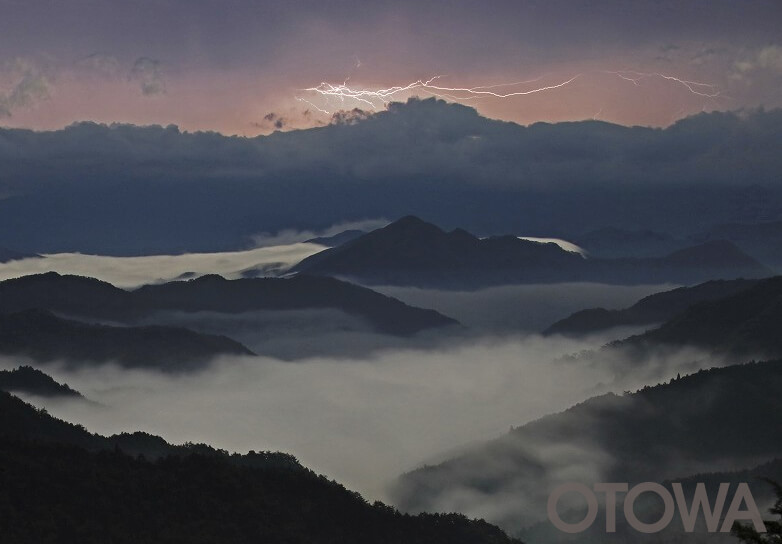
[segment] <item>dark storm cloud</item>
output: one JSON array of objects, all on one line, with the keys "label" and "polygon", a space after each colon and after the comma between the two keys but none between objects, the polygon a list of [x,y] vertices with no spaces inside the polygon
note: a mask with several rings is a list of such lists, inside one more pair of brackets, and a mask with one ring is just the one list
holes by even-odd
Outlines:
[{"label": "dark storm cloud", "polygon": [[[155,244],[154,252],[223,250],[251,243],[252,236],[290,228],[320,230],[337,223],[375,217],[395,218],[412,213],[450,228],[460,226],[481,234],[513,233],[532,236],[558,236],[609,225],[627,228],[650,228],[670,232],[703,228],[715,223],[780,219],[782,155],[782,110],[699,114],[663,130],[595,122],[537,124],[527,127],[482,118],[473,109],[432,100],[414,100],[356,122],[251,139],[181,131],[174,127],[80,124],[56,132],[0,131],[0,156],[6,191],[18,196],[0,201],[0,226],[14,238],[3,243],[34,252],[73,249],[122,254],[130,245]],[[142,210],[146,219],[142,224],[132,218]],[[214,213],[225,206],[232,214]]]},{"label": "dark storm cloud", "polygon": [[283,129],[288,122],[286,118],[274,112],[270,112],[264,116],[262,122],[258,123],[253,123],[257,128],[266,129],[272,128],[278,130]]},{"label": "dark storm cloud", "polygon": [[[216,61],[239,58],[258,61],[273,58],[273,50],[264,54],[263,47],[286,40],[286,33],[298,23],[304,31],[312,24],[341,30],[338,48],[354,39],[361,27],[374,32],[388,22],[397,21],[400,38],[409,39],[414,30],[417,37],[412,43],[393,43],[391,30],[376,35],[378,43],[402,50],[412,47],[431,46],[444,51],[455,46],[455,55],[475,48],[464,40],[465,32],[481,36],[484,54],[503,53],[503,46],[525,44],[541,54],[553,46],[564,48],[598,44],[618,45],[669,42],[671,36],[694,41],[753,34],[753,42],[761,44],[778,37],[777,26],[782,7],[772,0],[697,0],[684,3],[673,0],[621,1],[554,0],[496,1],[489,3],[475,1],[419,3],[408,0],[391,3],[344,1],[327,2],[291,1],[282,3],[237,1],[219,2],[209,0],[160,2],[144,0],[130,4],[118,1],[100,2],[78,0],[66,3],[32,2],[4,2],[5,14],[0,43],[10,54],[22,47],[55,50],[68,38],[73,49],[92,45],[91,51],[104,50],[110,43],[123,52],[142,46],[155,50],[207,56]],[[35,41],[30,38],[29,28],[36,28]],[[258,22],[263,22],[263,32],[258,32]],[[348,56],[354,60],[356,50]]]}]

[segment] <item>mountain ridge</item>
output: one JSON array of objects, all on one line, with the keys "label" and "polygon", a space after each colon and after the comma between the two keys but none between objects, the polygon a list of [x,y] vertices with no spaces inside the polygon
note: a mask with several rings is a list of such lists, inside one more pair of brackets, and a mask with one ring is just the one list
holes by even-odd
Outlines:
[{"label": "mountain ridge", "polygon": [[503,505],[490,520],[511,531],[545,519],[546,492],[563,476],[578,474],[584,481],[616,481],[627,482],[662,481],[682,474],[750,466],[777,457],[782,445],[782,436],[774,432],[782,402],[777,393],[782,387],[782,361],[768,361],[704,370],[620,396],[610,393],[588,399],[556,414],[551,414],[512,429],[508,434],[474,447],[465,453],[439,464],[416,469],[401,476],[394,490],[395,501],[407,511],[460,507],[462,511],[490,510],[494,500]]},{"label": "mountain ridge", "polygon": [[448,232],[415,216],[406,216],[385,227],[375,230],[345,243],[310,256],[291,268],[291,272],[351,278],[369,284],[381,284],[466,289],[513,283],[546,283],[584,281],[615,283],[691,282],[700,279],[768,276],[774,272],[744,253],[732,243],[725,241],[712,241],[675,251],[664,257],[640,259],[586,259],[575,253],[566,251],[556,244],[526,240],[513,235],[505,235],[480,238],[462,229],[455,229]]},{"label": "mountain ridge", "polygon": [[380,502],[370,504],[358,494],[302,466],[292,455],[276,452],[252,452],[240,456],[199,443],[173,447],[161,438],[141,432],[105,437],[87,432],[83,427],[59,420],[5,392],[0,392],[0,487],[6,500],[0,502],[0,525],[4,537],[15,542],[54,542],[51,535],[73,542],[215,542],[237,544],[254,541],[323,544],[342,542],[349,544],[384,544],[400,542],[415,544],[522,544],[488,523],[456,514],[408,516]]},{"label": "mountain ridge", "polygon": [[301,275],[291,278],[245,278],[228,280],[216,275],[201,276],[195,279],[143,286],[132,291],[126,291],[96,279],[48,272],[0,282],[0,314],[33,309],[43,309],[67,316],[132,323],[157,312],[172,311],[194,312],[209,311],[234,314],[255,310],[334,308],[364,318],[379,332],[404,336],[411,335],[426,329],[458,324],[453,320],[435,311],[413,307],[369,289],[331,278]]},{"label": "mountain ridge", "polygon": [[631,306],[623,309],[613,310],[602,308],[591,308],[578,311],[554,323],[543,331],[543,335],[560,334],[579,336],[608,329],[613,327],[647,325],[663,322],[692,305],[699,302],[721,298],[735,294],[756,284],[758,280],[735,279],[737,280],[714,280],[689,287],[682,287],[650,295],[641,299]]}]

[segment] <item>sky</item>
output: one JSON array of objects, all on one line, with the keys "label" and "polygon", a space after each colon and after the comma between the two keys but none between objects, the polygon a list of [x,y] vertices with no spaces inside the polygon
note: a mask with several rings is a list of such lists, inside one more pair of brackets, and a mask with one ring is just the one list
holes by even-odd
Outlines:
[{"label": "sky", "polygon": [[703,111],[782,106],[782,33],[782,3],[775,0],[646,0],[642,1],[528,0],[397,2],[345,1],[140,0],[133,2],[82,0],[0,0],[0,126],[53,130],[80,121],[175,125],[185,130],[209,130],[246,136],[327,124],[339,110],[383,110],[387,101],[434,95],[475,106],[482,115],[522,123],[596,119],[627,125],[667,126],[679,118]]}]

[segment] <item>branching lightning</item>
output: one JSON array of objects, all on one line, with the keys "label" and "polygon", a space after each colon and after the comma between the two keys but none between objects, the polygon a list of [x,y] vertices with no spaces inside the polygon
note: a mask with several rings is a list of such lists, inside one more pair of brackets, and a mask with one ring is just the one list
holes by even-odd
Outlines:
[{"label": "branching lightning", "polygon": [[645,79],[655,78],[659,78],[675,82],[685,87],[690,93],[707,98],[716,98],[723,95],[716,84],[704,83],[682,79],[672,76],[659,73],[646,73],[634,71],[606,71],[603,73],[613,74],[624,80],[632,82],[636,86],[640,86],[641,81]]},{"label": "branching lightning", "polygon": [[[500,92],[495,89],[499,89],[531,84],[540,80],[543,76],[531,80],[491,85],[485,85],[473,87],[450,87],[434,84],[443,77],[439,75],[425,80],[418,80],[407,84],[378,89],[368,89],[349,86],[347,80],[340,84],[334,84],[323,82],[316,86],[302,89],[306,92],[315,93],[328,99],[337,99],[343,103],[347,100],[353,100],[362,105],[377,109],[385,106],[401,94],[415,91],[424,92],[434,96],[459,102],[483,98],[507,98],[528,95],[561,88],[575,81],[582,74],[578,74],[566,80],[555,84],[530,89]],[[324,113],[329,112],[300,97],[295,97],[300,101],[309,103]]]},{"label": "branching lightning", "polygon": [[[681,78],[657,72],[595,70],[576,74],[571,77],[543,85],[539,82],[545,78],[552,79],[548,76],[542,76],[529,80],[469,87],[461,86],[448,86],[441,83],[445,76],[438,75],[425,79],[421,79],[402,85],[396,85],[385,88],[370,88],[357,86],[350,83],[349,77],[341,83],[322,82],[316,86],[300,89],[301,96],[295,96],[296,100],[307,104],[319,112],[330,115],[337,110],[349,108],[368,108],[376,111],[385,108],[390,102],[402,100],[406,97],[417,93],[436,97],[455,102],[466,102],[478,100],[499,100],[557,91],[570,85],[580,78],[589,78],[590,82],[598,86],[605,84],[605,74],[631,83],[636,87],[641,87],[645,81],[656,79],[678,86],[688,93],[709,101],[717,99],[727,99],[718,85]],[[361,67],[361,63],[357,58],[355,68]],[[578,93],[583,91],[583,85],[580,85]],[[602,109],[593,118],[600,116]]]}]

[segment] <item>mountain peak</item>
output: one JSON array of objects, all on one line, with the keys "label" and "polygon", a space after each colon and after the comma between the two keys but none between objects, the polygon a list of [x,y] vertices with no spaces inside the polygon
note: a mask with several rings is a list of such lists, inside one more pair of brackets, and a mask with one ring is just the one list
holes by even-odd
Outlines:
[{"label": "mountain peak", "polygon": [[725,240],[711,240],[695,246],[675,251],[665,259],[671,262],[682,265],[701,266],[707,265],[714,266],[762,266],[760,263],[745,253],[732,242]]},{"label": "mountain peak", "polygon": [[444,233],[444,231],[434,224],[427,222],[414,215],[407,215],[379,230],[389,232],[408,232],[422,231]]}]

